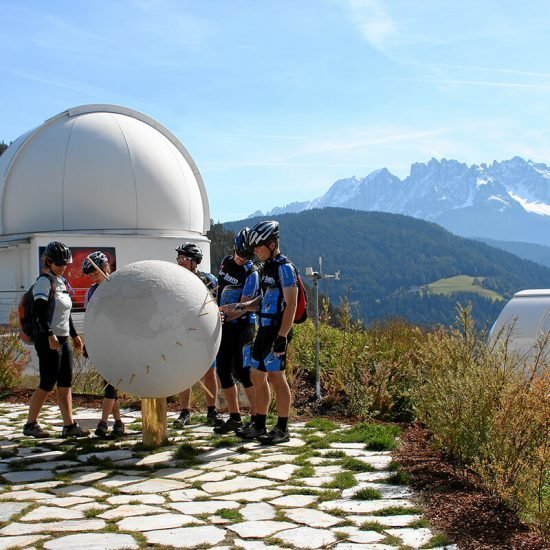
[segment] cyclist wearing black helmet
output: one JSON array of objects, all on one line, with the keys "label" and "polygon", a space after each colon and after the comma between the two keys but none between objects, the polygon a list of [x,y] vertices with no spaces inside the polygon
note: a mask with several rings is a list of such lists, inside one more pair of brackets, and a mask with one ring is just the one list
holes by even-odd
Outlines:
[{"label": "cyclist wearing black helmet", "polygon": [[[119,408],[117,391],[115,387],[103,380],[104,384],[104,398],[102,404],[102,415],[94,434],[101,439],[106,439],[108,436],[108,417],[112,414],[115,421],[111,433],[111,437],[116,438],[124,436],[125,432],[125,428],[121,418],[120,408]],[[99,285],[111,274],[109,259],[103,252],[98,250],[92,253],[83,260],[82,267],[82,273],[89,276],[94,282],[87,291],[85,301],[86,307]]]},{"label": "cyclist wearing black helmet", "polygon": [[[217,291],[217,280],[215,276],[210,273],[203,272],[198,269],[203,257],[203,253],[199,246],[193,243],[187,242],[176,248],[178,265],[182,266],[197,275],[216,299]],[[215,361],[204,376],[202,380],[204,384],[211,394],[205,393],[207,404],[207,422],[211,425],[218,426],[223,423],[223,419],[220,413],[216,409],[217,388],[216,369]],[[180,429],[190,422],[190,411],[191,387],[179,393],[179,401],[181,410],[178,418],[174,421],[173,426]]]},{"label": "cyclist wearing black helmet", "polygon": [[33,311],[36,321],[35,347],[39,361],[40,382],[30,399],[28,418],[23,430],[24,435],[39,438],[49,437],[48,433],[41,428],[37,421],[38,417],[49,394],[57,383],[57,399],[63,420],[62,437],[86,437],[90,432],[81,428],[73,419],[71,390],[73,370],[73,357],[69,339],[71,337],[75,348],[82,349],[82,341],[75,329],[71,315],[72,303],[69,291],[71,287],[63,275],[68,265],[72,263],[72,255],[70,249],[63,243],[55,241],[47,245],[42,257],[44,269],[33,286]]},{"label": "cyclist wearing black helmet", "polygon": [[[236,431],[243,428],[238,399],[238,393],[235,378],[239,380],[244,388],[250,404],[251,416],[251,424],[255,419],[255,396],[250,374],[251,360],[251,349],[255,334],[256,316],[253,312],[236,319],[225,322],[222,327],[222,337],[216,360],[218,376],[227,402],[230,415],[229,419],[222,425],[214,428],[214,433],[223,434]],[[218,276],[218,302],[220,306],[253,300],[260,294],[260,280],[258,270],[252,261],[254,254],[248,243],[249,228],[245,227],[235,237],[233,254],[227,256],[222,260]]]},{"label": "cyclist wearing black helmet", "polygon": [[[255,424],[251,427],[236,433],[246,439],[257,439],[263,444],[275,444],[289,441],[288,420],[291,402],[291,394],[285,374],[287,346],[292,337],[292,326],[296,309],[298,292],[296,268],[279,250],[279,226],[277,221],[262,221],[254,226],[249,233],[249,244],[254,250],[255,255],[264,263],[261,278],[262,298],[243,303],[229,306],[221,309],[230,319],[242,312],[259,310],[259,329],[253,344],[252,355],[252,379],[255,391],[257,412]],[[278,420],[276,425],[268,434],[266,428],[266,418],[271,397],[270,384],[274,387],[276,396]]]}]

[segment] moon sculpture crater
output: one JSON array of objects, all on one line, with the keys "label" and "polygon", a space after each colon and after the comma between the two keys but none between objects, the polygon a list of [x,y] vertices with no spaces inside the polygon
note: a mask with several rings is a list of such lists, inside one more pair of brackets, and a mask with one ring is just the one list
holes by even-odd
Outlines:
[{"label": "moon sculpture crater", "polygon": [[87,352],[93,365],[106,380],[117,388],[143,398],[158,398],[176,394],[197,382],[211,366],[217,353],[221,337],[221,322],[216,302],[198,277],[180,266],[162,261],[153,260],[132,263],[118,270],[99,286],[87,307],[84,324],[84,333]]}]

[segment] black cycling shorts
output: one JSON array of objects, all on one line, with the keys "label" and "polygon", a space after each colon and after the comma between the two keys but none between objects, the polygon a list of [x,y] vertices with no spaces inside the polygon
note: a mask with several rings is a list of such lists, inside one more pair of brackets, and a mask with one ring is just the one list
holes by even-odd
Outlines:
[{"label": "black cycling shorts", "polygon": [[[252,367],[263,372],[271,372],[284,371],[286,367],[287,353],[279,357],[275,356],[272,350],[273,345],[279,331],[280,326],[260,326],[253,345],[252,352]],[[292,339],[292,330],[287,337],[287,345]]]},{"label": "black cycling shorts", "polygon": [[244,388],[248,388],[252,386],[250,377],[251,355],[251,349],[255,331],[255,325],[248,323],[247,324],[239,323],[232,324],[228,323],[223,326],[220,346],[216,360],[216,370],[223,389],[229,388],[235,386],[235,379],[241,382]]},{"label": "black cycling shorts", "polygon": [[45,391],[51,391],[57,383],[57,387],[70,388],[72,384],[73,368],[73,358],[72,349],[67,336],[57,336],[61,348],[57,351],[50,348],[47,334],[38,334],[35,340],[35,347],[39,360],[39,369],[40,379],[39,388]]}]

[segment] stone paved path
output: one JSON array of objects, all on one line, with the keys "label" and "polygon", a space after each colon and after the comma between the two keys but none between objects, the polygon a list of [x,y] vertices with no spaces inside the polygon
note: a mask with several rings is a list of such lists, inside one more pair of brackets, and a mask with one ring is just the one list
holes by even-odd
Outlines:
[{"label": "stone paved path", "polygon": [[[130,435],[121,441],[47,439],[37,440],[21,436],[28,406],[0,404],[0,550],[11,548],[78,549],[201,548],[259,550],[333,548],[339,550],[437,547],[436,540],[407,487],[388,483],[393,473],[390,452],[371,452],[361,443],[331,443],[329,448],[314,449],[303,440],[315,434],[316,430],[302,423],[290,426],[293,436],[289,443],[274,447],[263,447],[254,442],[244,443],[234,437],[219,438],[204,424],[193,424],[184,431],[170,432],[171,444],[152,453],[141,449],[140,411],[122,411]],[[60,433],[58,408],[46,407],[40,419],[43,427],[56,434]],[[94,429],[98,420],[98,410],[78,409],[75,416],[83,426]]]}]

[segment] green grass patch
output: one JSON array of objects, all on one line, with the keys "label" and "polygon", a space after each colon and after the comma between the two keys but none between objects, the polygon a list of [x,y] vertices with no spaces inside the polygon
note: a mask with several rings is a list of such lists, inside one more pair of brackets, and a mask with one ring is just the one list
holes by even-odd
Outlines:
[{"label": "green grass patch", "polygon": [[200,453],[200,450],[189,444],[185,443],[180,445],[174,455],[177,460],[183,461],[188,464],[197,464],[199,461],[197,457]]},{"label": "green grass patch", "polygon": [[358,484],[354,476],[351,472],[341,472],[335,475],[333,480],[323,485],[324,488],[333,489],[348,489]]},{"label": "green grass patch", "polygon": [[304,465],[294,471],[293,476],[293,477],[300,478],[306,478],[311,477],[313,476],[315,472],[313,467],[309,464],[304,464]]},{"label": "green grass patch", "polygon": [[388,483],[394,485],[410,485],[412,479],[409,473],[404,470],[400,469],[391,475],[386,481]]},{"label": "green grass patch", "polygon": [[429,522],[425,519],[424,518],[420,518],[420,519],[410,522],[407,526],[407,527],[412,528],[427,528],[430,526]]},{"label": "green grass patch", "polygon": [[338,425],[332,421],[328,419],[324,418],[318,418],[310,421],[305,424],[305,428],[312,428],[324,432],[331,432],[337,429]]},{"label": "green grass patch", "polygon": [[489,299],[499,301],[504,299],[501,295],[494,291],[481,287],[484,277],[474,277],[466,275],[459,275],[453,277],[440,279],[425,286],[431,294],[435,294],[448,296],[455,293],[473,293]]},{"label": "green grass patch", "polygon": [[352,457],[345,457],[340,463],[342,467],[348,470],[355,472],[371,472],[376,471],[374,467],[368,463],[359,459]]},{"label": "green grass patch", "polygon": [[340,497],[340,492],[336,490],[325,490],[317,494],[318,496],[317,502],[322,502],[339,499],[338,498]]},{"label": "green grass patch", "polygon": [[217,515],[227,520],[231,521],[232,523],[236,523],[244,521],[243,515],[239,511],[235,509],[223,508],[217,512]]},{"label": "green grass patch", "polygon": [[376,500],[382,498],[382,493],[378,490],[373,488],[367,487],[368,488],[363,488],[354,493],[352,497],[355,500]]},{"label": "green grass patch", "polygon": [[452,544],[449,538],[444,534],[435,534],[426,545],[422,546],[423,550],[424,549],[443,547]]},{"label": "green grass patch", "polygon": [[378,522],[374,521],[367,521],[360,525],[359,529],[365,531],[373,531],[377,532],[382,533],[387,527]]},{"label": "green grass patch", "polygon": [[376,516],[406,515],[413,514],[421,514],[422,510],[420,508],[416,507],[389,506],[389,507],[384,508],[371,513],[371,515]]},{"label": "green grass patch", "polygon": [[401,429],[397,426],[389,424],[378,424],[363,422],[356,425],[348,429],[330,433],[323,439],[328,439],[329,443],[339,442],[340,443],[364,443],[367,449],[372,450],[393,450],[396,446],[396,438],[401,434]]},{"label": "green grass patch", "polygon": [[340,450],[333,450],[326,452],[323,456],[328,459],[333,458],[335,459],[346,458],[347,456],[345,452]]}]

